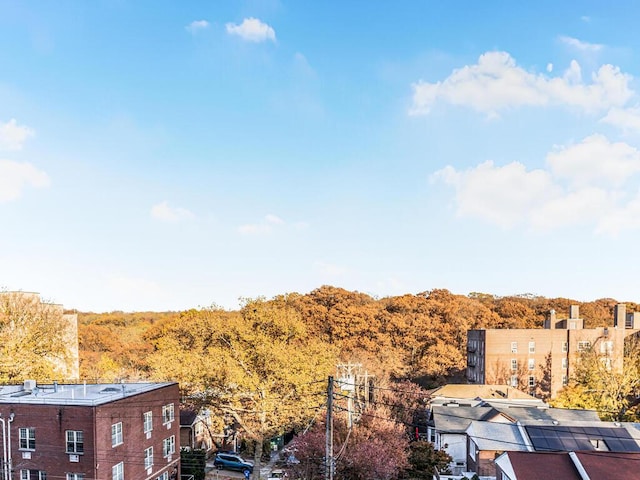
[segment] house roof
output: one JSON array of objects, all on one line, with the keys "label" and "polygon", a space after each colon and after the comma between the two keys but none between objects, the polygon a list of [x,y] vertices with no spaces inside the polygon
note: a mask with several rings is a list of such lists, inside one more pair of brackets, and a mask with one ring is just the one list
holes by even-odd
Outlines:
[{"label": "house roof", "polygon": [[465,384],[448,384],[429,391],[428,393],[430,398],[445,397],[445,398],[474,399],[478,398],[485,399],[495,398],[496,399],[513,399],[530,400],[540,402],[540,400],[517,389],[506,385]]},{"label": "house roof", "polygon": [[497,412],[491,407],[461,407],[439,406],[433,406],[431,410],[431,417],[433,425],[438,432],[459,433],[464,433],[469,425],[474,420],[482,420]]},{"label": "house roof", "polygon": [[601,452],[576,452],[576,455],[591,479],[601,479],[608,478],[625,479],[638,478],[638,473],[640,470],[640,453],[623,453]]},{"label": "house roof", "polygon": [[611,452],[640,452],[640,446],[623,425],[613,426],[607,423],[602,426],[551,425],[534,426],[530,425],[524,427],[536,451],[586,451],[605,450]]},{"label": "house roof", "polygon": [[583,452],[559,452],[555,453],[525,452],[519,452],[509,451],[497,458],[495,462],[504,472],[512,478],[519,480],[538,480],[542,478],[549,478],[549,473],[553,471],[553,478],[568,480],[582,480],[577,468],[578,464],[591,479],[622,478],[637,478],[640,459],[640,453]]},{"label": "house roof", "polygon": [[[553,472],[553,478],[565,480],[582,480],[572,460],[566,452],[556,453],[544,453],[528,452],[508,451],[496,459],[496,464],[508,475],[512,478],[519,480],[539,480],[542,478],[547,478],[548,473]],[[594,478],[609,478],[607,476]]]},{"label": "house roof", "polygon": [[37,385],[33,383],[26,382],[21,385],[14,385],[0,386],[0,404],[29,404],[62,405],[95,406],[112,402],[176,384],[172,382],[158,383],[147,382],[143,383],[118,383],[96,384],[47,384]]},{"label": "house roof", "polygon": [[196,421],[198,415],[196,411],[192,409],[180,409],[180,426],[192,426]]},{"label": "house roof", "polygon": [[511,424],[477,421],[472,421],[466,431],[467,435],[477,445],[479,450],[488,451],[528,451],[527,439],[524,438],[518,425]]},{"label": "house roof", "polygon": [[495,410],[504,414],[510,417],[524,425],[533,424],[539,425],[542,424],[549,424],[569,422],[580,422],[592,424],[595,423],[600,424],[602,423],[596,411],[588,410],[565,409],[559,408],[541,408],[533,407],[511,406],[506,407],[501,405],[488,402]]}]

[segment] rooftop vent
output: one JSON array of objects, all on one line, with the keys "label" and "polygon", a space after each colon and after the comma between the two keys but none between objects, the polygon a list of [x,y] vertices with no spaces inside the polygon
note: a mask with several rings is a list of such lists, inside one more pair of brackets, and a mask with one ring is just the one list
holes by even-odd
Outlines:
[{"label": "rooftop vent", "polygon": [[36,387],[36,380],[25,380],[24,383],[24,390],[29,392],[33,391]]}]

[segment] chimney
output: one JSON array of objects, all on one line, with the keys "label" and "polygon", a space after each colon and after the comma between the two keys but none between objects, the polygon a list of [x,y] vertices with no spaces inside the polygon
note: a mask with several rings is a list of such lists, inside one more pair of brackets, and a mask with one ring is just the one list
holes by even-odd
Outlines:
[{"label": "chimney", "polygon": [[614,306],[614,327],[625,328],[626,318],[626,305],[619,303]]},{"label": "chimney", "polygon": [[570,313],[569,318],[572,319],[578,319],[579,317],[579,305],[571,305],[570,308]]},{"label": "chimney", "polygon": [[544,327],[546,329],[555,329],[556,327],[556,313],[554,309],[551,309],[548,313],[548,315],[546,319],[545,318]]}]

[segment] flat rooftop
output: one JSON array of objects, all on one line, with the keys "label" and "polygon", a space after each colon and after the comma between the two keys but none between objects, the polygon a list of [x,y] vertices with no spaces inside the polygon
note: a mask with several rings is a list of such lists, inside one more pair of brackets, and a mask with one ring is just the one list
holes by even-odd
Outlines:
[{"label": "flat rooftop", "polygon": [[7,404],[63,405],[88,406],[95,406],[105,404],[125,398],[148,392],[176,384],[175,382],[166,382],[158,383],[152,382],[130,383],[80,384],[38,384],[26,382],[24,384],[0,386],[0,405]]}]

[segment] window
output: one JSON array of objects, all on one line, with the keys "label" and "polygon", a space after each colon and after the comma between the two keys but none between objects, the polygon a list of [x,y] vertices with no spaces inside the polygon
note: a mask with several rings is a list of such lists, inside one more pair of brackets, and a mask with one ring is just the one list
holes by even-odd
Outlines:
[{"label": "window", "polygon": [[112,480],[124,480],[124,464],[125,463],[121,462],[112,467]]},{"label": "window", "polygon": [[576,325],[577,326],[575,321],[570,321],[569,324],[569,329],[573,329],[572,330],[576,329]]},{"label": "window", "polygon": [[19,428],[19,449],[35,450],[35,428]]},{"label": "window", "polygon": [[111,431],[112,437],[112,446],[115,446],[114,447],[123,443],[123,439],[122,422],[118,422],[120,423],[113,424],[112,427]]},{"label": "window", "polygon": [[531,388],[535,387],[536,383],[535,380],[535,376],[529,376],[528,379],[528,386]]},{"label": "window", "polygon": [[577,350],[580,351],[584,351],[589,350],[591,346],[591,342],[589,341],[579,341],[577,344]]},{"label": "window", "polygon": [[512,375],[510,379],[510,383],[511,387],[517,388],[518,386],[518,376],[516,375]]},{"label": "window", "polygon": [[565,369],[565,371],[568,367],[568,361],[566,357],[563,357],[562,360],[562,369]]},{"label": "window", "polygon": [[535,341],[530,341],[528,344],[528,349],[529,353],[535,353]]},{"label": "window", "polygon": [[153,447],[150,447],[144,450],[144,468],[147,469],[152,467],[153,465]]},{"label": "window", "polygon": [[568,379],[567,375],[563,375],[562,378],[562,385],[565,386],[568,384]]},{"label": "window", "polygon": [[81,473],[67,473],[66,476],[66,480],[85,480],[85,475]]},{"label": "window", "polygon": [[83,431],[66,430],[66,453],[71,453],[78,454],[84,452]]},{"label": "window", "polygon": [[517,359],[511,359],[511,369],[512,371],[516,371],[518,367],[518,364]]},{"label": "window", "polygon": [[511,342],[511,353],[517,353],[518,349],[517,346],[517,342]]},{"label": "window", "polygon": [[169,480],[169,476],[168,472],[163,472],[158,478],[157,476],[157,480]]},{"label": "window", "polygon": [[530,370],[534,370],[535,368],[535,359],[528,359],[528,369]]},{"label": "window", "polygon": [[143,431],[144,433],[148,433],[152,431],[153,427],[153,418],[152,413],[153,412],[149,411],[143,413]]},{"label": "window", "polygon": [[20,469],[20,480],[46,480],[46,473],[45,471],[33,470],[22,469],[21,471]]},{"label": "window", "polygon": [[563,342],[562,347],[562,352],[564,353],[568,352],[568,342]]},{"label": "window", "polygon": [[613,351],[613,342],[611,341],[603,341],[601,344],[601,353],[604,354],[611,354]]},{"label": "window", "polygon": [[164,424],[174,421],[174,404],[163,405],[162,411],[163,423]]},{"label": "window", "polygon": [[163,440],[163,457],[166,457],[174,453],[175,453],[175,438],[176,437],[172,436]]}]

